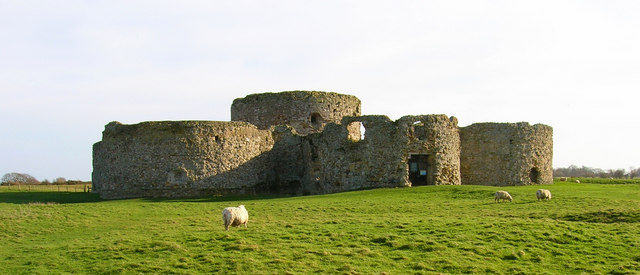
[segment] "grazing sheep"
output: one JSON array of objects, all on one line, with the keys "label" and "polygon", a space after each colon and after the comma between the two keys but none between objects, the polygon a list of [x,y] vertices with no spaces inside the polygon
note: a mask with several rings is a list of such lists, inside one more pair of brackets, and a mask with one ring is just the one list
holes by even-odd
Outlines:
[{"label": "grazing sheep", "polygon": [[560,176],[559,181],[564,182],[565,182],[569,179],[566,177],[561,177]]},{"label": "grazing sheep", "polygon": [[494,196],[496,202],[500,202],[500,200],[507,200],[510,202],[512,201],[512,197],[511,196],[508,192],[504,191],[497,191]]},{"label": "grazing sheep", "polygon": [[579,182],[581,181],[576,179],[575,182],[577,183],[581,183]]},{"label": "grazing sheep", "polygon": [[551,194],[549,190],[545,189],[540,189],[536,191],[536,196],[538,200],[550,200],[551,198]]},{"label": "grazing sheep", "polygon": [[248,213],[244,206],[245,205],[241,205],[237,207],[229,207],[225,208],[222,212],[222,217],[224,224],[226,230],[228,230],[230,225],[236,227],[242,225],[246,228],[248,220]]}]

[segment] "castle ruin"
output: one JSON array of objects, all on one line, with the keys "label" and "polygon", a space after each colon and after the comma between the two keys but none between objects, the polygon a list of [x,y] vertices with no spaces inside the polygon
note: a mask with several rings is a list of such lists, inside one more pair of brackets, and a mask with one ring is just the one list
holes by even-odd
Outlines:
[{"label": "castle ruin", "polygon": [[405,187],[423,185],[523,185],[552,183],[552,128],[541,124],[531,125],[527,123],[479,123],[464,127],[458,127],[456,118],[443,115],[405,116],[395,121],[380,115],[360,116],[360,99],[353,96],[334,93],[306,91],[255,94],[234,100],[231,109],[231,121],[168,121],[146,122],[129,125],[113,122],[106,124],[102,140],[93,145],[93,190],[103,198],[166,197],[192,197],[219,194],[285,194],[296,195],[319,194],[384,187]]}]

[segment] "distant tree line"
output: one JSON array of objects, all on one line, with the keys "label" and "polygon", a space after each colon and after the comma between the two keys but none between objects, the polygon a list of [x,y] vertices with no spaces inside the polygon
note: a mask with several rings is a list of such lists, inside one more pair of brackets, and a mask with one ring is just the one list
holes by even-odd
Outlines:
[{"label": "distant tree line", "polygon": [[3,175],[0,179],[0,185],[67,185],[84,184],[88,184],[91,182],[86,182],[75,180],[68,180],[62,177],[59,177],[51,181],[47,180],[39,181],[34,177],[25,173],[21,173],[14,172]]},{"label": "distant tree line", "polygon": [[627,179],[640,178],[640,168],[629,167],[629,170],[623,169],[610,169],[606,170],[597,168],[586,167],[586,166],[579,167],[575,165],[570,166],[565,168],[557,168],[553,169],[553,177],[587,177],[610,178]]}]

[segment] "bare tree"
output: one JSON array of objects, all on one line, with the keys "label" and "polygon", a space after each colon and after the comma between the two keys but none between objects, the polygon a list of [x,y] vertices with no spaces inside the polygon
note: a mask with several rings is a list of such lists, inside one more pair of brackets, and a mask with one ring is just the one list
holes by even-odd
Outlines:
[{"label": "bare tree", "polygon": [[631,179],[635,178],[640,177],[640,167],[638,168],[630,167],[628,175]]},{"label": "bare tree", "polygon": [[60,177],[56,178],[53,182],[53,184],[59,185],[66,184],[67,180],[66,179],[62,177]]},{"label": "bare tree", "polygon": [[34,177],[30,175],[24,173],[20,173],[12,172],[13,173],[8,173],[3,176],[0,180],[3,186],[4,185],[9,185],[30,184],[39,184],[39,181]]},{"label": "bare tree", "polygon": [[626,175],[625,169],[610,169],[608,172],[609,176],[615,178],[625,178],[625,173]]},{"label": "bare tree", "polygon": [[628,172],[624,169],[611,169],[605,170],[597,168],[593,168],[584,166],[580,167],[573,165],[565,168],[557,168],[553,170],[554,177],[588,177],[611,178],[627,178],[640,177],[640,168],[633,169],[633,166]]}]

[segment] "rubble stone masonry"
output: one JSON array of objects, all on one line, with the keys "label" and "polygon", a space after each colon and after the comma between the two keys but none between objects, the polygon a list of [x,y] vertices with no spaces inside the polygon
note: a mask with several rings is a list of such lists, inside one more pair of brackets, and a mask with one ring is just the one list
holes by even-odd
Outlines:
[{"label": "rubble stone masonry", "polygon": [[194,197],[218,194],[254,194],[258,193],[299,195],[318,194],[384,187],[406,187],[425,184],[444,185],[474,184],[485,185],[520,185],[552,183],[552,128],[547,125],[522,123],[478,123],[459,129],[456,118],[443,115],[406,116],[394,121],[383,115],[360,116],[360,100],[353,96],[331,93],[294,91],[251,95],[233,102],[231,122],[209,121],[167,121],[145,122],[129,125],[113,122],[105,125],[102,140],[93,145],[93,191],[108,199],[143,197]]},{"label": "rubble stone masonry", "polygon": [[461,166],[462,184],[485,185],[505,186],[512,185],[551,184],[553,180],[552,157],[553,153],[552,128],[542,124],[531,125],[525,122],[519,123],[478,123],[461,128],[460,132],[462,149],[461,154]]},{"label": "rubble stone masonry", "polygon": [[288,92],[254,94],[241,98],[235,99],[231,107],[231,120],[249,122],[261,129],[267,129],[271,126],[280,125],[291,125],[299,135],[305,135],[322,131],[327,123],[339,123],[344,116],[360,116],[360,101],[356,96],[313,91],[290,91]]},{"label": "rubble stone masonry", "polygon": [[93,146],[93,190],[105,198],[152,197],[183,197],[204,195],[212,193],[242,193],[267,179],[271,166],[264,153],[273,149],[274,141],[270,131],[258,129],[249,123],[240,122],[192,121],[162,121],[158,122],[147,122],[131,125],[124,125],[113,121],[105,127],[102,140]]}]

